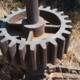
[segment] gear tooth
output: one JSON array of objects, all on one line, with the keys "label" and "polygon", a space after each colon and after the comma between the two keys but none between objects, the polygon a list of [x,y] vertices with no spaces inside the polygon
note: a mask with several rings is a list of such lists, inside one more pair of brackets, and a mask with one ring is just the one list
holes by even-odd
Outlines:
[{"label": "gear tooth", "polygon": [[62,11],[59,12],[60,15],[64,15],[64,12]]},{"label": "gear tooth", "polygon": [[12,42],[9,44],[9,52],[10,58],[12,63],[15,64],[15,56],[17,51],[16,47],[16,43],[14,41],[10,41]]},{"label": "gear tooth", "polygon": [[33,36],[33,32],[31,31],[30,30],[29,35],[27,39],[27,41],[31,41]]},{"label": "gear tooth", "polygon": [[45,42],[41,42],[43,43],[39,45],[41,45],[42,55],[42,60],[43,68],[46,68],[47,62],[47,46]]},{"label": "gear tooth", "polygon": [[[10,10],[10,14],[13,14],[17,11],[12,10],[11,12]],[[10,16],[9,14],[7,17]]]},{"label": "gear tooth", "polygon": [[55,64],[57,56],[57,42],[54,40],[49,40],[47,47],[48,51],[48,59],[49,57],[48,61],[49,63],[52,62],[50,63]]},{"label": "gear tooth", "polygon": [[64,30],[63,33],[64,34],[70,35],[72,33],[70,31],[66,30]]},{"label": "gear tooth", "polygon": [[41,69],[39,70],[44,69],[46,68],[47,60],[47,47],[45,43],[43,44],[42,45],[42,41],[41,43],[37,45],[37,53],[36,51],[37,55],[37,63],[38,69]]},{"label": "gear tooth", "polygon": [[68,23],[72,23],[72,21],[70,20],[65,20],[66,24]]},{"label": "gear tooth", "polygon": [[3,55],[7,55],[6,54],[8,50],[8,46],[9,42],[8,39],[4,38],[0,41],[0,45]]},{"label": "gear tooth", "polygon": [[1,43],[5,43],[3,42],[8,41],[8,38],[4,37],[0,42]]},{"label": "gear tooth", "polygon": [[20,9],[22,8],[17,8],[18,11],[22,10]]},{"label": "gear tooth", "polygon": [[31,61],[32,70],[35,71],[37,70],[37,66],[36,55],[36,48],[34,44],[32,45],[30,45],[30,55],[31,59],[30,57]]},{"label": "gear tooth", "polygon": [[70,16],[66,15],[61,16],[65,19],[69,19],[69,17]]},{"label": "gear tooth", "polygon": [[65,29],[68,31],[72,32],[72,26],[71,25],[67,25]]},{"label": "gear tooth", "polygon": [[72,26],[70,25],[66,25],[66,28],[72,29]]},{"label": "gear tooth", "polygon": [[65,47],[64,51],[66,54],[68,49],[70,37],[71,32],[65,30],[62,34],[65,38]]},{"label": "gear tooth", "polygon": [[71,25],[68,25],[67,29],[68,28],[72,29],[72,26]]},{"label": "gear tooth", "polygon": [[42,4],[40,7],[39,5],[39,9],[43,9],[44,8]]},{"label": "gear tooth", "polygon": [[26,50],[26,45],[20,45],[19,48],[19,52],[21,63],[24,67],[25,66],[25,62]]},{"label": "gear tooth", "polygon": [[48,6],[44,9],[49,10],[50,10],[50,8],[52,7]]},{"label": "gear tooth", "polygon": [[58,10],[59,9],[55,8],[54,7],[53,12],[57,12]]},{"label": "gear tooth", "polygon": [[46,44],[47,43],[43,42],[39,45],[41,45],[42,49],[46,49]]},{"label": "gear tooth", "polygon": [[10,13],[14,14],[16,12],[12,10]]},{"label": "gear tooth", "polygon": [[62,59],[64,53],[65,43],[65,38],[61,35],[62,36],[58,36],[56,39],[58,45],[57,56],[59,59]]},{"label": "gear tooth", "polygon": [[15,45],[16,44],[16,40],[12,40],[9,44],[9,47],[11,47]]}]

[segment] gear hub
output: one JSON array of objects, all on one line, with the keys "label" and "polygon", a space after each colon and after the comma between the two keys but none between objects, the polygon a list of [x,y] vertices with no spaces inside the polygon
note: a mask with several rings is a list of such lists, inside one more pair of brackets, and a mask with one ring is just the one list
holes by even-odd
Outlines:
[{"label": "gear hub", "polygon": [[41,70],[46,68],[48,63],[55,64],[57,58],[62,59],[64,53],[68,52],[67,51],[69,39],[71,32],[72,27],[71,25],[71,21],[67,15],[66,14],[65,16],[63,11],[59,11],[56,9],[51,9],[49,6],[47,7],[40,6],[38,10],[38,0],[25,0],[26,2],[26,9],[22,9],[18,8],[17,11],[13,11],[1,21],[0,26],[0,45],[4,58],[5,56],[8,60],[10,62],[14,65],[20,65],[25,68],[28,70],[26,71],[36,71]]}]

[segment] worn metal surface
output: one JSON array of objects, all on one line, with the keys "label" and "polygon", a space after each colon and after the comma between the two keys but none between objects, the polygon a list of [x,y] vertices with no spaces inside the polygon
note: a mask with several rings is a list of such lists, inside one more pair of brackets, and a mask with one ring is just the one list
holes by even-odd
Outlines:
[{"label": "worn metal surface", "polygon": [[[46,22],[44,26],[44,31],[45,31],[42,35],[45,33],[47,33],[50,35],[45,38],[44,36],[42,39],[34,40],[32,39],[35,38],[33,39],[38,38],[41,36],[36,37],[32,37],[34,36],[34,31],[32,30],[29,31],[29,33],[25,33],[28,35],[26,40],[25,36],[22,22],[23,21],[19,21],[23,19],[24,19],[26,10],[24,9],[18,9],[18,11],[12,11],[12,13],[3,20],[4,22],[5,23],[1,25],[0,32],[0,46],[4,56],[5,55],[6,55],[11,63],[25,65],[28,70],[30,69],[37,70],[40,66],[45,68],[47,63],[51,63],[54,64],[56,59],[57,58],[62,59],[63,54],[65,53],[67,49],[67,45],[69,40],[69,37],[71,32],[72,26],[70,25],[71,21],[71,20],[68,19],[68,16],[64,15],[65,14],[61,11],[56,10],[58,9],[50,9],[50,7],[43,8],[45,7],[41,6],[39,8],[40,12],[40,16],[44,19],[44,22]],[[23,15],[21,18],[22,13]],[[38,30],[37,32],[39,32]],[[51,35],[52,34],[54,35]]]}]

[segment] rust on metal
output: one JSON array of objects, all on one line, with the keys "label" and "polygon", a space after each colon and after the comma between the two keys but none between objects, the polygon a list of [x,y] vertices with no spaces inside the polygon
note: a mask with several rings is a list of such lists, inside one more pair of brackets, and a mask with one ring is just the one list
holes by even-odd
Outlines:
[{"label": "rust on metal", "polygon": [[68,45],[72,27],[71,25],[71,21],[67,15],[65,15],[63,11],[59,11],[56,9],[51,9],[50,6],[44,7],[45,6],[40,6],[38,10],[38,0],[25,0],[26,8],[27,9],[22,9],[18,8],[17,11],[10,11],[12,12],[1,21],[0,22],[0,47],[2,52],[4,56],[5,57],[6,57],[9,62],[10,63],[17,66],[18,65],[25,69],[28,73],[29,71],[31,75],[32,74],[35,72],[38,74],[38,73],[43,72],[47,68],[47,64],[50,63],[53,65],[55,64],[57,58],[62,59],[63,55],[63,54],[67,52]]}]

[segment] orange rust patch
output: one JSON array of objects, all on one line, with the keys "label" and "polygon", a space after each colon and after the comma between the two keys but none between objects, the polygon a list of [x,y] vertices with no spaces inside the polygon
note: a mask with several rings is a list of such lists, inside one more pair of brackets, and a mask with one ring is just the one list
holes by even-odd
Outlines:
[{"label": "orange rust patch", "polygon": [[55,34],[49,33],[45,33],[40,36],[38,37],[33,37],[33,41],[37,41],[46,39]]}]

